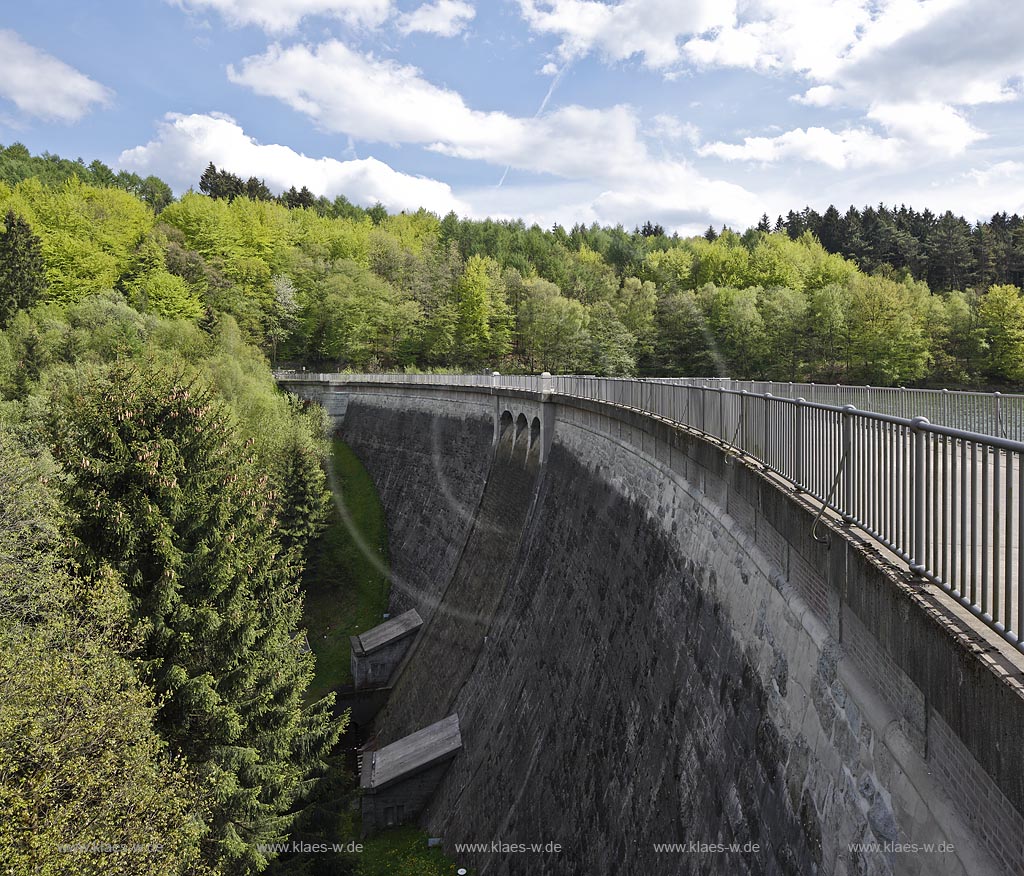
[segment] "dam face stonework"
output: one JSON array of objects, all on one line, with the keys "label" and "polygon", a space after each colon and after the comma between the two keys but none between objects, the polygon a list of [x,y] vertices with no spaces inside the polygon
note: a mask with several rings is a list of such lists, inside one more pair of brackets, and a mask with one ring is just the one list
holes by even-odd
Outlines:
[{"label": "dam face stonework", "polygon": [[[1024,713],[1019,681],[993,671],[976,648],[956,636],[953,620],[864,548],[834,530],[826,546],[810,536],[814,515],[747,464],[693,435],[622,408],[555,398],[550,452],[538,472],[512,453],[502,465],[521,465],[521,476],[494,469],[494,423],[504,409],[539,405],[525,394],[354,385],[346,388],[341,431],[376,480],[385,504],[397,576],[396,609],[416,607],[426,624],[376,729],[387,742],[451,712],[459,714],[463,745],[426,810],[423,825],[458,862],[483,874],[857,873],[966,874],[1024,872],[1022,758],[1018,732]],[[488,507],[482,518],[503,521],[474,532],[476,509]],[[501,844],[546,847],[536,851],[502,851]],[[475,851],[456,852],[456,844],[483,844]]]}]

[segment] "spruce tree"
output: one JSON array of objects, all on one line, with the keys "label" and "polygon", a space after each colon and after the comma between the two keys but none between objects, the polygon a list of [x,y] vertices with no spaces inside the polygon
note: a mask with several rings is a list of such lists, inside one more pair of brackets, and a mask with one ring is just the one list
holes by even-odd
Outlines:
[{"label": "spruce tree", "polygon": [[331,719],[332,696],[308,708],[302,700],[313,673],[313,656],[304,652],[295,549],[295,520],[290,523],[288,551],[277,534],[283,499],[257,465],[252,442],[240,439],[233,417],[200,379],[155,366],[114,364],[69,382],[53,400],[49,432],[54,452],[69,473],[65,500],[75,516],[76,558],[87,573],[113,567],[123,578],[136,618],[145,633],[140,655],[146,662],[148,679],[161,701],[158,726],[165,738],[210,780],[215,799],[210,859],[232,873],[255,873],[267,864],[259,844],[284,842],[301,799],[311,790],[342,727]]},{"label": "spruce tree", "polygon": [[5,216],[3,232],[0,236],[0,328],[4,328],[19,309],[30,307],[46,290],[46,281],[43,264],[40,238],[34,234],[28,222],[10,209]]},{"label": "spruce tree", "polygon": [[85,582],[74,575],[64,553],[61,510],[54,490],[53,465],[32,456],[0,425],[0,813],[0,866],[4,873],[31,873],[40,876],[109,872],[129,876],[197,876],[214,873],[201,863],[200,846],[207,818],[203,789],[183,763],[168,756],[166,744],[153,729],[155,709],[152,692],[139,682],[133,663],[122,652],[132,642],[123,629],[124,597],[111,573]]}]

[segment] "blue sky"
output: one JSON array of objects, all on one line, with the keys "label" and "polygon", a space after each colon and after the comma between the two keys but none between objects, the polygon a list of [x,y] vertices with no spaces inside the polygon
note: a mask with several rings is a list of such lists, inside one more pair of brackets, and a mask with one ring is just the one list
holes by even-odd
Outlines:
[{"label": "blue sky", "polygon": [[804,205],[902,203],[984,218],[997,210],[1024,213],[1024,3],[1008,0],[558,0],[113,0],[99,2],[6,3],[0,15],[0,140],[163,177],[180,193],[195,184],[208,161],[245,176],[258,175],[277,191],[292,184],[359,202],[472,216],[520,217],[546,225],[597,221],[630,227],[649,219],[686,234],[725,223],[739,228]]}]

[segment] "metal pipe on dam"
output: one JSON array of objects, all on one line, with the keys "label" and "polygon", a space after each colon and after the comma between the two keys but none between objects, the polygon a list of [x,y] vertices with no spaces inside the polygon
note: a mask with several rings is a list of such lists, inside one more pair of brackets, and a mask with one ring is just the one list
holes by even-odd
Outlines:
[{"label": "metal pipe on dam", "polygon": [[1024,694],[1020,666],[951,608],[935,601],[913,577],[833,522],[823,521],[827,544],[811,536],[817,509],[718,444],[639,412],[596,401],[484,387],[332,383],[294,378],[285,387],[324,405],[377,484],[387,514],[394,567],[394,611],[416,608],[425,621],[374,724],[377,745],[386,746],[457,713],[462,747],[442,772],[418,821],[462,865],[482,874],[870,873],[973,874],[1024,872],[1024,745]]}]

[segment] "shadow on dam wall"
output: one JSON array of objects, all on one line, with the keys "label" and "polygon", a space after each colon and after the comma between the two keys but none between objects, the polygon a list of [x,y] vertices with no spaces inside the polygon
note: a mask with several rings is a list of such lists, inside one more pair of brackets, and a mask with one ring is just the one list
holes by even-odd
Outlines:
[{"label": "shadow on dam wall", "polygon": [[387,705],[375,721],[377,740],[384,745],[448,716],[454,699],[468,678],[482,648],[515,563],[518,547],[535,494],[540,467],[540,445],[530,447],[529,430],[511,421],[505,424],[493,453],[493,459],[464,549],[448,586],[405,659],[405,665],[394,686]]},{"label": "shadow on dam wall", "polygon": [[[563,445],[556,444],[547,463],[543,491],[520,563],[472,679],[457,699],[465,747],[477,756],[454,763],[432,807],[430,827],[438,836],[507,837],[509,842],[559,843],[558,854],[474,860],[481,873],[635,874],[684,873],[815,873],[821,865],[821,825],[803,788],[787,788],[783,767],[790,753],[767,713],[767,693],[760,677],[730,633],[721,605],[705,596],[706,572],[679,556],[661,530],[647,523],[640,507],[581,465]],[[677,859],[656,851],[653,844],[683,840],[757,845],[763,851],[713,860],[697,855]],[[785,666],[778,667],[779,682],[785,686]]]},{"label": "shadow on dam wall", "polygon": [[[373,389],[351,393],[341,431],[378,484],[388,518],[399,608],[416,606],[427,622],[377,723],[382,740],[393,739],[457,711],[464,741],[421,821],[458,863],[486,876],[513,874],[976,874],[1024,872],[1020,736],[1024,700],[980,662],[978,649],[957,645],[916,591],[835,532],[829,548],[810,538],[811,515],[739,460],[728,466],[720,449],[670,427],[592,405],[557,404],[553,444],[542,467],[527,458],[507,429],[494,449],[494,420],[502,404],[492,395]],[[933,850],[910,853],[898,845],[933,843]]]}]

